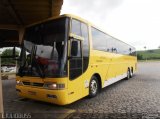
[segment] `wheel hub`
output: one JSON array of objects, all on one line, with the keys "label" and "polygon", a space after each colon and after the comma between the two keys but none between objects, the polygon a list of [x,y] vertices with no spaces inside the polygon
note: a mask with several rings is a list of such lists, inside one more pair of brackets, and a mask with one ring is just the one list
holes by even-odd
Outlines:
[{"label": "wheel hub", "polygon": [[91,85],[91,91],[94,95],[97,91],[97,82],[94,80],[92,80]]}]

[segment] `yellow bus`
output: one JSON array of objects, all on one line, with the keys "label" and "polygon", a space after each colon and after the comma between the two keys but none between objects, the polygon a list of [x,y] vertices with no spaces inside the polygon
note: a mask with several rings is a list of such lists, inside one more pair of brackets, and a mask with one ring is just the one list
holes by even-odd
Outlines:
[{"label": "yellow bus", "polygon": [[78,100],[86,96],[95,97],[99,93],[101,89],[114,83],[122,79],[128,79],[132,77],[136,70],[137,61],[136,52],[135,48],[115,38],[100,30],[87,21],[73,15],[63,15],[58,17],[49,19],[26,27],[22,45],[21,54],[19,60],[19,66],[16,79],[16,90],[19,96],[26,98],[42,101],[48,102],[60,105],[64,105],[69,104]]}]

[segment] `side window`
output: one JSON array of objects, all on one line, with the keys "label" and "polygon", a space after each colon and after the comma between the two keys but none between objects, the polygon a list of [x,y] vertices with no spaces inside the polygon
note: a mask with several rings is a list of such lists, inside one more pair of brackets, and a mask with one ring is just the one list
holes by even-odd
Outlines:
[{"label": "side window", "polygon": [[[71,53],[70,55],[71,57],[69,61],[70,63],[69,70],[70,74],[69,76],[70,80],[74,80],[75,79],[81,75],[82,75],[82,70],[83,72],[82,65],[82,61],[83,63],[82,58],[82,41],[78,40],[73,38],[74,39],[70,39],[70,53]],[[72,20],[72,25],[71,32],[76,35],[81,36],[82,36],[81,33],[81,25],[80,21],[73,19]]]},{"label": "side window", "polygon": [[89,60],[89,38],[88,34],[89,34],[88,30],[88,26],[86,24],[82,23],[81,24],[81,29],[82,37],[84,38],[83,45],[83,72],[85,72],[88,66]]},{"label": "side window", "polygon": [[130,47],[130,55],[132,56],[136,56],[136,50],[133,46],[131,49]]},{"label": "side window", "polygon": [[106,49],[107,47],[107,52],[111,52],[112,53],[116,51],[115,46],[115,39],[108,35],[107,34],[107,38],[106,41],[107,39],[107,44]]},{"label": "side window", "polygon": [[72,33],[77,34],[75,35],[81,36],[81,26],[80,21],[73,19],[72,20]]},{"label": "side window", "polygon": [[[84,38],[84,40],[82,41],[74,39],[71,39],[71,54],[70,54],[72,58],[70,60],[70,80],[73,80],[80,76],[83,72],[85,72],[88,66],[89,60],[89,35],[88,28],[87,24],[86,24],[75,19],[72,19],[72,25],[71,32],[76,35],[80,36]],[[83,53],[83,57],[82,55]]]},{"label": "side window", "polygon": [[122,54],[127,55],[134,55],[132,56],[136,55],[136,51],[135,48],[134,48],[123,42],[114,38],[111,36],[93,27],[92,28],[92,35],[93,49],[103,51],[114,53]]},{"label": "side window", "polygon": [[100,31],[92,27],[92,37],[93,45],[93,49],[98,50],[105,51],[106,49],[106,43],[105,34],[104,34]]}]

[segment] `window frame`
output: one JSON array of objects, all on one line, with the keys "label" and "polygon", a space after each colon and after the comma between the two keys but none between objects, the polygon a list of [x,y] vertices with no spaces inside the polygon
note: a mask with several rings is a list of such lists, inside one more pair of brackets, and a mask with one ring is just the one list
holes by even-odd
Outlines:
[{"label": "window frame", "polygon": [[[85,71],[87,70],[89,64],[90,52],[90,45],[91,47],[90,42],[90,31],[89,24],[86,23],[78,19],[74,18],[70,18],[70,31],[69,29],[70,33],[71,34],[72,34],[76,36],[78,36],[80,35],[78,35],[73,32],[72,31],[72,20],[75,20],[80,22],[80,30],[79,28],[81,35],[80,33],[81,36],[79,37],[82,37],[83,38],[82,34],[83,36],[82,31],[82,25],[83,23],[86,27],[88,33],[87,34],[88,39],[87,37],[88,43],[88,63],[87,67]],[[85,37],[84,40],[80,40],[81,53],[82,63],[82,74],[73,79],[68,78],[70,79],[68,80],[72,80],[71,81],[76,79],[84,73],[84,67],[83,69],[84,63],[83,65],[84,60],[83,62],[84,57],[83,59],[84,56],[83,53],[84,55],[83,50],[83,44],[85,39]],[[71,44],[71,40],[69,37],[69,41],[70,47],[69,45],[70,48],[67,49],[69,49],[68,53],[69,51],[69,57],[71,57]],[[70,74],[69,72],[69,76],[70,78]],[[77,58],[76,57],[73,57],[73,58]],[[79,58],[81,57],[77,57],[78,58]]]}]

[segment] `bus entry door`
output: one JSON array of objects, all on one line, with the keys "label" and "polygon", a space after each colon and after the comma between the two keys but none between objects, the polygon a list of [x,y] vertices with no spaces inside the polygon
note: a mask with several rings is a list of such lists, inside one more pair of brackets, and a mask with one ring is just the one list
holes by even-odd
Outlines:
[{"label": "bus entry door", "polygon": [[82,63],[83,65],[82,49],[82,42],[81,40],[71,39],[70,42],[70,51],[69,55],[70,53],[69,60],[69,76],[68,89],[68,93],[69,101],[73,102],[74,101],[80,99],[82,96],[82,87],[83,83],[82,79],[83,81],[82,73],[83,67]]}]

